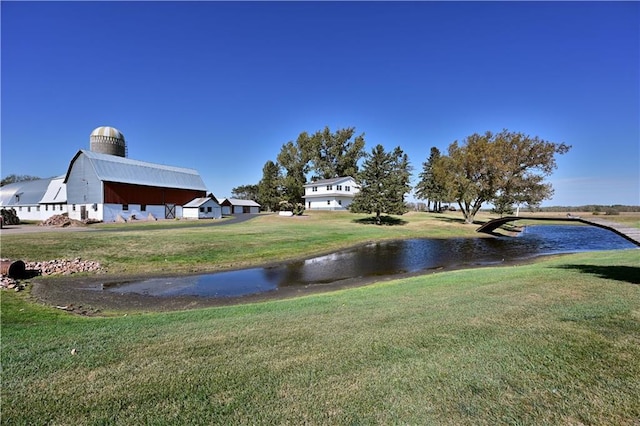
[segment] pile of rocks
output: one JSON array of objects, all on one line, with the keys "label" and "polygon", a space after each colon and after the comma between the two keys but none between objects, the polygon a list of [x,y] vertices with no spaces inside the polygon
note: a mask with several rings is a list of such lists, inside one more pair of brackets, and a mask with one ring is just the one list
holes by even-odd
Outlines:
[{"label": "pile of rocks", "polygon": [[[38,262],[24,262],[26,274],[26,278],[38,275],[68,275],[81,272],[100,273],[106,272],[102,267],[99,262],[84,260],[80,258],[76,258],[72,260],[64,259],[60,259]],[[26,283],[19,279],[13,278],[3,274],[0,277],[0,288],[7,289],[13,289],[17,291],[24,289]],[[1,260],[9,262],[6,258]]]},{"label": "pile of rocks", "polygon": [[75,225],[82,225],[82,222],[70,219],[67,215],[54,215],[38,224],[41,226],[46,226],[65,227]]}]

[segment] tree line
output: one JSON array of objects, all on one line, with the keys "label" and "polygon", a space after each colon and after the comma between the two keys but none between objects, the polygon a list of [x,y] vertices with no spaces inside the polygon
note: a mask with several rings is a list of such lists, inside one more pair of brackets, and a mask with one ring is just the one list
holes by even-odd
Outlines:
[{"label": "tree line", "polygon": [[[486,132],[482,134],[475,133],[458,142],[451,142],[445,155],[432,146],[419,175],[419,180],[414,189],[417,199],[426,200],[427,209],[440,210],[443,204],[457,204],[467,223],[471,223],[484,203],[493,203],[496,213],[509,213],[520,206],[532,208],[553,195],[553,187],[544,181],[557,166],[555,156],[567,153],[571,147],[563,143],[556,143],[505,129],[498,133]],[[411,180],[412,167],[408,157],[399,146],[389,151],[379,144],[366,153],[364,134],[357,135],[353,126],[332,132],[328,126],[314,133],[302,132],[296,140],[284,143],[275,161],[269,160],[264,165],[260,182],[233,188],[231,197],[257,200],[266,210],[276,211],[280,203],[303,204],[304,184],[317,180],[348,176],[354,177],[360,188],[350,207],[351,212],[375,213],[378,224],[382,214],[403,214],[409,210],[404,198],[412,191]]]}]

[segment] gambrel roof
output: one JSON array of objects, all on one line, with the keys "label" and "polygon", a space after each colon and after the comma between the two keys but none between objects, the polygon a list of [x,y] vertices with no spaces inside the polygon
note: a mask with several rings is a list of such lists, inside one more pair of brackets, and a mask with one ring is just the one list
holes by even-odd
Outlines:
[{"label": "gambrel roof", "polygon": [[71,161],[64,180],[66,184],[76,159],[82,155],[86,157],[97,177],[102,181],[158,187],[200,190],[206,191],[206,187],[199,173],[193,169],[170,166],[140,161],[118,156],[99,153],[86,150],[80,150]]}]

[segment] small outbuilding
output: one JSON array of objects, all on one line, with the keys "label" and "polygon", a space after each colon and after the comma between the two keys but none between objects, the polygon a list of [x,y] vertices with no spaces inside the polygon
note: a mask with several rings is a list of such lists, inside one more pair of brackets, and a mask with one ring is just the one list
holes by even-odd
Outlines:
[{"label": "small outbuilding", "polygon": [[222,218],[222,208],[215,200],[209,197],[203,197],[199,198],[196,198],[183,206],[183,217],[186,219],[218,219]]},{"label": "small outbuilding", "polygon": [[221,202],[222,210],[222,214],[256,214],[260,212],[260,204],[252,200],[244,200],[240,199],[226,198]]}]

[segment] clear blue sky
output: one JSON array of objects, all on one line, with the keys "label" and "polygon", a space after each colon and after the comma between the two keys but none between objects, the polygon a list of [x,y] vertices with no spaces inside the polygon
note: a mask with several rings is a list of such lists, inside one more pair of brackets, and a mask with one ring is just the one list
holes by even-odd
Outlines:
[{"label": "clear blue sky", "polygon": [[24,174],[46,177],[63,174],[77,149],[89,149],[89,133],[101,124],[116,127],[126,136],[129,158],[199,170],[209,190],[219,197],[229,196],[233,187],[259,182],[265,161],[275,160],[282,145],[305,131],[353,127],[365,134],[367,152],[379,143],[390,149],[399,145],[409,156],[415,172],[414,183],[433,145],[445,153],[449,144],[476,132],[511,130],[574,146],[568,154],[558,157],[558,168],[549,180],[555,188],[555,197],[542,205],[640,204],[640,2],[280,2],[1,2],[1,175]]}]

